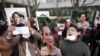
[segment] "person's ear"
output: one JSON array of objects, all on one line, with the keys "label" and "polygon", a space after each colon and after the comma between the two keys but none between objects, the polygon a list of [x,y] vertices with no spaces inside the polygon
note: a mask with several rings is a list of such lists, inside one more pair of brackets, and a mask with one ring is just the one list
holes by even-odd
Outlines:
[{"label": "person's ear", "polygon": [[43,38],[43,43],[45,43],[45,40]]},{"label": "person's ear", "polygon": [[81,35],[81,32],[78,32],[78,35]]}]

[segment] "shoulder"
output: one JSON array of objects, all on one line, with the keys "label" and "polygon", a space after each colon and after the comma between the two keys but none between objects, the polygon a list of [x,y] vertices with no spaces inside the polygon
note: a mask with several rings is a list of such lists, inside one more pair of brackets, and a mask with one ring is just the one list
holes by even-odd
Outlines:
[{"label": "shoulder", "polygon": [[45,46],[40,48],[42,49],[40,50],[47,50],[47,47]]},{"label": "shoulder", "polygon": [[81,46],[80,46],[83,52],[85,53],[88,52],[86,53],[90,52],[89,49],[89,48],[85,43],[81,42],[80,43]]},{"label": "shoulder", "polygon": [[82,41],[78,41],[78,44],[83,45],[85,45]]},{"label": "shoulder", "polygon": [[84,48],[85,48],[89,47],[84,43],[80,41],[79,40],[79,45]]},{"label": "shoulder", "polygon": [[60,49],[56,47],[55,51],[58,56],[61,56],[61,50]]},{"label": "shoulder", "polygon": [[68,44],[67,41],[68,40],[61,40],[59,43],[59,47],[60,49],[64,47],[64,46]]},{"label": "shoulder", "polygon": [[80,25],[80,22],[78,22],[77,25]]},{"label": "shoulder", "polygon": [[55,48],[56,51],[60,51],[60,49],[56,47]]},{"label": "shoulder", "polygon": [[65,43],[66,40],[62,40],[58,43],[60,44]]},{"label": "shoulder", "polygon": [[89,22],[85,21],[85,24],[89,24]]}]

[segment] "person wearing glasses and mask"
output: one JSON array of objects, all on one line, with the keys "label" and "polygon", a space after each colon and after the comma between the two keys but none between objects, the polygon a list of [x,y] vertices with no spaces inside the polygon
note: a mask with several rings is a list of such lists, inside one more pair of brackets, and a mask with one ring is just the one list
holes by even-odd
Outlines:
[{"label": "person wearing glasses and mask", "polygon": [[46,45],[46,46],[41,47],[41,55],[44,56],[62,56],[60,50],[60,49],[55,46],[54,47],[54,42],[53,35],[52,35],[49,27],[47,26],[43,26],[42,30],[43,40],[45,41]]},{"label": "person wearing glasses and mask", "polygon": [[66,33],[66,39],[60,41],[59,46],[59,47],[61,50],[62,56],[90,56],[89,48],[88,48],[86,44],[85,44],[79,40],[78,41],[79,35],[79,31],[77,27],[72,25],[68,27]]}]

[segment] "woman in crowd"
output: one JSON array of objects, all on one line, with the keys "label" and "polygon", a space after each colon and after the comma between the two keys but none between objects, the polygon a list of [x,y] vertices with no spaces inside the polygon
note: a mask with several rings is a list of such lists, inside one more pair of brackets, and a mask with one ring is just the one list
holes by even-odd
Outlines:
[{"label": "woman in crowd", "polygon": [[89,43],[90,37],[90,28],[89,30],[90,25],[88,21],[86,21],[87,17],[86,13],[80,13],[79,16],[79,23],[78,21],[77,26],[81,31],[81,35],[80,39],[86,44],[89,45],[90,41]]},{"label": "woman in crowd", "polygon": [[23,25],[23,24],[25,20],[24,19],[24,15],[21,14],[17,12],[14,12],[12,15],[11,24],[15,26],[19,25]]},{"label": "woman in crowd", "polygon": [[79,31],[77,27],[75,26],[70,26],[67,28],[66,35],[66,39],[60,41],[59,47],[61,50],[62,56],[90,56],[90,54],[88,46],[85,45],[85,44],[78,40],[79,36]]},{"label": "woman in crowd", "polygon": [[89,22],[85,20],[87,19],[87,17],[86,13],[80,13],[79,16],[79,22],[77,24],[78,29],[79,28],[83,28],[83,26],[87,28],[91,27],[90,26]]},{"label": "woman in crowd", "polygon": [[62,56],[60,50],[59,48],[58,50],[58,48],[54,46],[54,42],[53,35],[52,35],[50,30],[48,26],[43,26],[42,32],[44,41],[45,41],[46,45],[47,46],[41,47],[41,55],[44,56]]}]

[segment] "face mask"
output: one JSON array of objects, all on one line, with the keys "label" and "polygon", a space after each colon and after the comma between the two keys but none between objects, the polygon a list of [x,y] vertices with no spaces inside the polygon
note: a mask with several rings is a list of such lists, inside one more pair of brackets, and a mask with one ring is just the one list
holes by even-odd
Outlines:
[{"label": "face mask", "polygon": [[76,40],[76,36],[72,35],[73,36],[67,36],[66,39],[71,41],[75,41]]},{"label": "face mask", "polygon": [[22,34],[22,37],[26,39],[28,39],[30,36],[30,34]]}]

